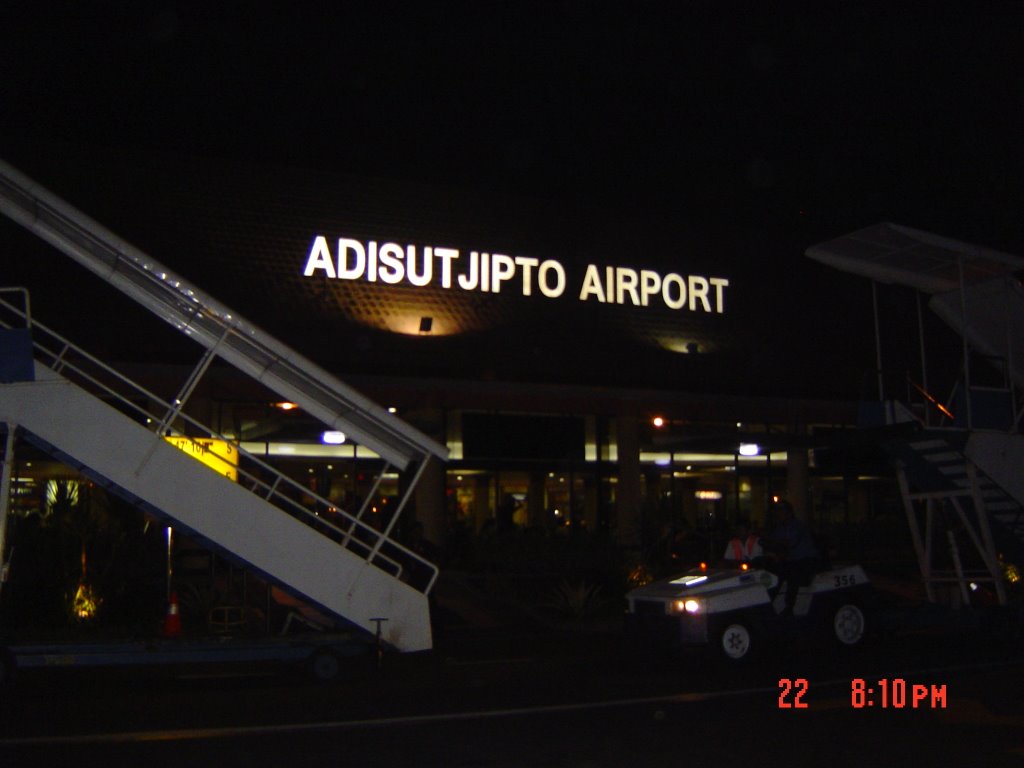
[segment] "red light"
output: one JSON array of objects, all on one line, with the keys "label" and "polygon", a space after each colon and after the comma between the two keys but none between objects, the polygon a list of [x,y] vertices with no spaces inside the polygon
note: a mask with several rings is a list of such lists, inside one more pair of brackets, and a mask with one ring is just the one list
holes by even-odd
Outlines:
[{"label": "red light", "polygon": [[707,570],[707,566],[708,567],[706,562],[701,562],[700,564],[700,568],[703,572],[703,570]]}]

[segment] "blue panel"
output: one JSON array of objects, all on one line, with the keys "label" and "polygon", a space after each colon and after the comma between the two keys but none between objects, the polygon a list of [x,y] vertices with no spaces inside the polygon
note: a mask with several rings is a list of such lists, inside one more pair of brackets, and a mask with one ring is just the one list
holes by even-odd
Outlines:
[{"label": "blue panel", "polygon": [[13,329],[9,330],[0,330],[0,383],[7,383],[34,380],[34,371],[31,336],[27,329]]}]

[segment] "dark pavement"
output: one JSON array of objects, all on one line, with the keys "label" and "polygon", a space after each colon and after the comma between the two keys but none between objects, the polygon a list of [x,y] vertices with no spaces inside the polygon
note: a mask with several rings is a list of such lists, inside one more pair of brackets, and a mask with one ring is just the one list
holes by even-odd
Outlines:
[{"label": "dark pavement", "polygon": [[[979,632],[909,634],[879,639],[858,654],[837,654],[830,648],[806,642],[767,653],[756,663],[733,668],[697,653],[674,659],[629,656],[617,631],[561,631],[506,627],[461,628],[440,635],[434,653],[386,657],[380,670],[366,658],[343,681],[328,685],[311,683],[297,671],[250,670],[245,676],[171,675],[169,670],[64,670],[24,675],[1,695],[0,766],[45,765],[250,766],[399,765],[478,766],[653,766],[742,761],[762,765],[1021,765],[1024,758],[1024,659],[1015,646]],[[941,687],[943,699],[859,709],[852,705],[851,684],[857,678]],[[803,697],[779,687],[781,679],[807,680]]]}]

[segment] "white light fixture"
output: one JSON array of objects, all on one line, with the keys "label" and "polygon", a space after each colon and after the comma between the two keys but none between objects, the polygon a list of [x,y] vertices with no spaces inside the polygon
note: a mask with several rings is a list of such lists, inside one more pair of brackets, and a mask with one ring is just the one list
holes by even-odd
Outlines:
[{"label": "white light fixture", "polygon": [[745,443],[739,445],[738,453],[742,456],[750,457],[759,455],[760,451],[760,446],[755,443]]},{"label": "white light fixture", "polygon": [[346,436],[343,432],[335,430],[329,430],[322,433],[321,438],[322,443],[332,445],[339,445],[345,442]]},{"label": "white light fixture", "polygon": [[704,575],[686,575],[669,582],[672,584],[683,585],[681,586],[690,587],[708,580],[708,576]]}]

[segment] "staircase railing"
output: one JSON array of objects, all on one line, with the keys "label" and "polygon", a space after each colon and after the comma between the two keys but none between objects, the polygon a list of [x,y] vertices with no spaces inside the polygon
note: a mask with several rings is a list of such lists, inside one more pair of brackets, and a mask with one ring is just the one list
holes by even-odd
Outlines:
[{"label": "staircase railing", "polygon": [[[438,574],[437,567],[388,535],[401,512],[401,504],[380,529],[362,519],[362,511],[352,514],[242,448],[234,441],[203,424],[185,412],[183,406],[191,379],[172,403],[148,390],[39,322],[13,304],[0,298],[0,328],[30,327],[37,361],[107,402],[154,433],[154,446],[167,437],[183,437],[190,440],[213,439],[232,444],[238,452],[238,484],[372,564],[426,594],[432,589]],[[390,470],[386,461],[381,475]],[[425,461],[417,470],[422,471]]]}]

